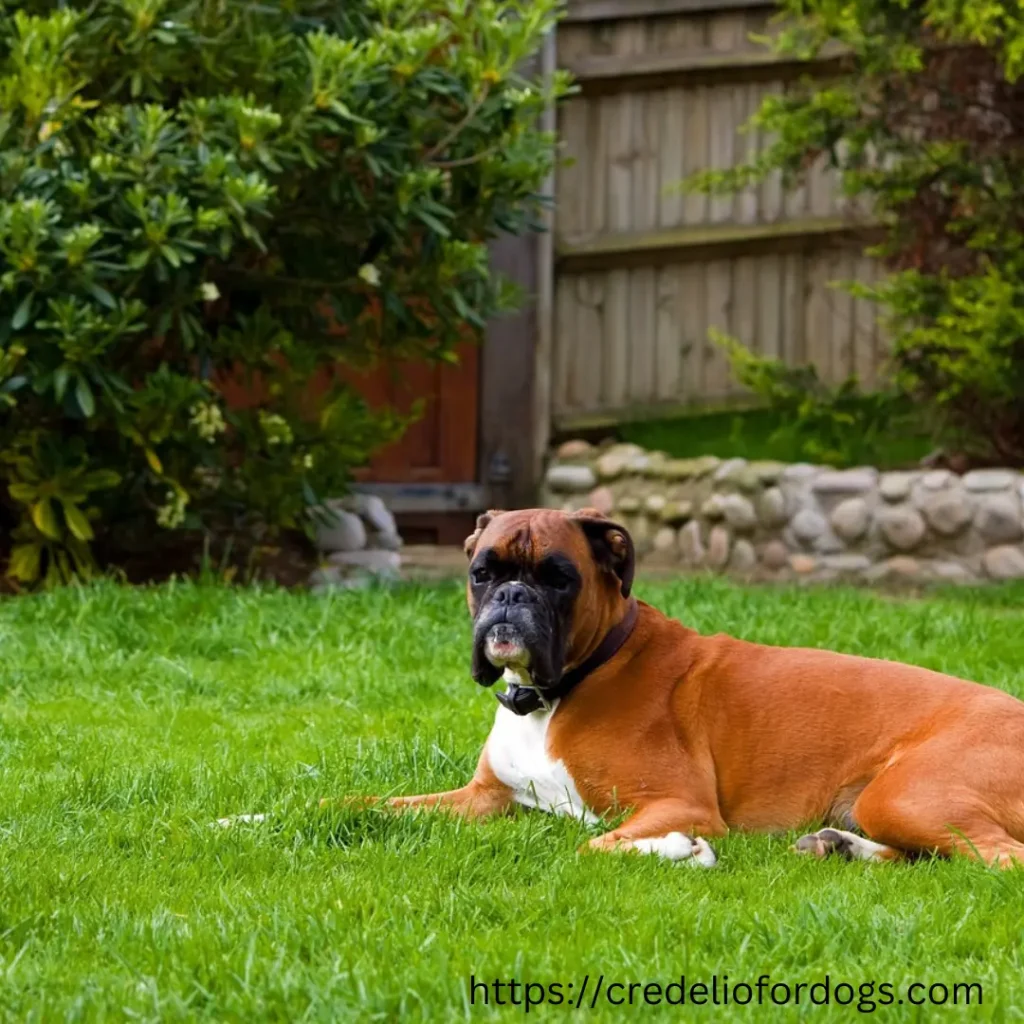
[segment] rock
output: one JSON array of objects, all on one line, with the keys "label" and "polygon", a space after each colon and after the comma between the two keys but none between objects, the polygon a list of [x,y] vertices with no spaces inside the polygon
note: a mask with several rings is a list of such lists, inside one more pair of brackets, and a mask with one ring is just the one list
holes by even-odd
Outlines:
[{"label": "rock", "polygon": [[661,521],[677,527],[691,518],[693,505],[691,501],[683,499],[683,500],[666,502],[665,506],[661,509],[660,517]]},{"label": "rock", "polygon": [[757,559],[753,545],[748,540],[741,538],[735,541],[729,563],[730,570],[740,574],[748,574],[756,567]]},{"label": "rock", "polygon": [[702,504],[700,512],[702,517],[711,520],[721,520],[724,516],[724,496],[717,494],[713,494]]},{"label": "rock", "polygon": [[920,564],[916,559],[908,556],[896,556],[872,566],[864,572],[864,579],[869,582],[909,582],[917,580],[920,576]]},{"label": "rock", "polygon": [[786,499],[781,489],[773,486],[765,490],[757,499],[757,510],[759,519],[764,526],[772,528],[784,525],[788,520]]},{"label": "rock", "polygon": [[989,550],[983,557],[983,566],[986,573],[990,578],[1003,581],[1007,580],[1024,579],[1024,550],[1017,546],[1003,545]]},{"label": "rock", "polygon": [[641,505],[640,499],[633,495],[623,495],[617,500],[616,505],[618,511],[628,514],[634,514],[640,511]]},{"label": "rock", "polygon": [[791,522],[791,528],[797,539],[805,543],[811,543],[825,532],[828,525],[823,515],[814,509],[803,508],[793,518]]},{"label": "rock", "polygon": [[672,480],[686,480],[695,477],[698,471],[698,459],[671,459],[661,465],[661,474],[666,478]]},{"label": "rock", "polygon": [[676,531],[670,527],[666,526],[660,528],[655,534],[653,541],[653,549],[655,553],[664,556],[669,554],[674,555],[677,553],[677,538]]},{"label": "rock", "polygon": [[840,538],[848,543],[852,543],[860,539],[867,531],[870,520],[870,514],[868,506],[865,500],[861,498],[848,498],[840,503],[833,511],[831,517],[831,523],[835,532]]},{"label": "rock", "polygon": [[648,496],[644,503],[645,510],[650,514],[658,517],[667,504],[667,499],[662,495],[658,494],[653,494]]},{"label": "rock", "polygon": [[342,570],[360,570],[379,577],[398,577],[401,566],[401,558],[397,552],[377,549],[368,549],[363,551],[337,552],[328,557],[329,564]]},{"label": "rock", "polygon": [[905,500],[909,495],[913,484],[921,474],[909,472],[891,472],[882,475],[879,485],[879,493],[884,500],[893,503]]},{"label": "rock", "polygon": [[324,552],[346,552],[363,550],[367,542],[367,533],[362,519],[355,513],[338,507],[332,502],[315,521],[315,542],[318,549]]},{"label": "rock", "polygon": [[1019,497],[1014,494],[986,494],[980,501],[974,517],[974,524],[980,535],[991,544],[1002,544],[1017,541],[1024,535],[1021,522],[1021,502]]},{"label": "rock", "polygon": [[572,493],[587,492],[593,489],[597,482],[597,478],[592,468],[586,465],[562,464],[550,467],[547,472],[546,477],[547,486],[553,491],[563,493]]},{"label": "rock", "polygon": [[918,545],[925,536],[926,526],[923,517],[915,510],[905,506],[881,509],[876,516],[876,521],[883,537],[890,546],[900,551],[909,551]]},{"label": "rock", "polygon": [[735,457],[727,460],[719,465],[714,471],[711,479],[716,483],[722,483],[731,480],[735,474],[747,466],[747,459]]},{"label": "rock", "polygon": [[564,462],[574,462],[585,461],[593,457],[595,449],[589,442],[579,439],[573,439],[565,442],[558,447],[556,451],[557,459]]},{"label": "rock", "polygon": [[391,534],[378,532],[375,531],[367,534],[367,548],[394,551],[398,551],[402,548],[403,544],[402,538],[396,533]]},{"label": "rock", "polygon": [[766,460],[764,461],[754,461],[749,463],[747,468],[761,483],[766,485],[776,483],[780,478],[785,468],[785,464],[779,462]]},{"label": "rock", "polygon": [[733,493],[722,497],[720,504],[726,523],[735,530],[743,532],[753,530],[757,523],[757,516],[752,502],[741,494]]},{"label": "rock", "polygon": [[734,473],[730,478],[729,483],[741,491],[748,493],[755,493],[761,489],[763,482],[757,472],[749,465],[747,465]]},{"label": "rock", "polygon": [[845,553],[847,554],[830,555],[823,558],[822,563],[827,568],[841,574],[853,574],[863,572],[871,567],[872,562],[866,555]]},{"label": "rock", "polygon": [[731,539],[728,529],[720,524],[711,528],[708,541],[707,564],[714,568],[724,568],[729,559]]},{"label": "rock", "polygon": [[931,490],[940,490],[950,485],[954,479],[954,475],[948,470],[941,469],[931,471],[925,474],[921,481],[924,488]]},{"label": "rock", "polygon": [[959,488],[938,492],[928,492],[921,503],[921,510],[929,525],[941,536],[952,536],[967,526],[973,516],[973,503]]},{"label": "rock", "polygon": [[977,578],[975,574],[960,562],[952,561],[934,561],[930,568],[931,573],[938,581],[956,584],[967,584],[976,582]]},{"label": "rock", "polygon": [[800,483],[805,482],[816,475],[819,471],[819,467],[805,463],[796,463],[786,466],[781,475],[781,479],[787,482]]},{"label": "rock", "polygon": [[649,471],[652,464],[651,458],[646,452],[629,458],[626,469],[629,473],[637,475],[646,475]]},{"label": "rock", "polygon": [[789,557],[789,565],[795,573],[802,575],[807,575],[813,572],[817,566],[817,560],[812,556],[804,554],[795,554]]},{"label": "rock", "polygon": [[789,552],[787,547],[782,541],[776,540],[772,540],[765,544],[761,552],[761,561],[766,568],[773,570],[777,570],[782,568],[789,562]]},{"label": "rock", "polygon": [[820,474],[813,480],[812,488],[815,492],[833,494],[855,494],[871,490],[875,487],[878,475],[877,470],[870,468],[859,468],[842,471],[827,471]]},{"label": "rock", "polygon": [[998,469],[982,469],[969,472],[963,477],[963,485],[970,492],[983,492],[1010,489],[1018,478],[1012,471]]},{"label": "rock", "polygon": [[600,486],[592,491],[589,495],[587,500],[589,506],[595,509],[603,515],[608,516],[612,513],[615,507],[615,499],[614,494],[610,488],[606,486]]},{"label": "rock", "polygon": [[596,468],[597,476],[603,481],[615,480],[622,475],[629,463],[631,456],[617,452],[613,449],[601,455],[596,461]]},{"label": "rock", "polygon": [[397,535],[398,531],[395,519],[393,515],[382,498],[378,495],[358,493],[350,495],[340,501],[339,506],[360,516],[371,530],[387,535]]},{"label": "rock", "polygon": [[688,566],[697,567],[704,565],[706,553],[701,534],[700,523],[695,520],[691,520],[679,530],[678,535],[679,548],[683,560]]},{"label": "rock", "polygon": [[703,456],[695,460],[695,476],[699,478],[715,471],[721,463],[722,460],[714,456]]}]

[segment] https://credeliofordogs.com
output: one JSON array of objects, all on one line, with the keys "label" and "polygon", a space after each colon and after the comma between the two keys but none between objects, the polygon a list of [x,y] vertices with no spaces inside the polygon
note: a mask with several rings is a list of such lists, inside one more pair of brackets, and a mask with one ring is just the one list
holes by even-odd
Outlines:
[{"label": "https://credeliofordogs.com", "polygon": [[601,974],[586,974],[574,981],[546,983],[505,978],[486,979],[469,976],[469,1006],[515,1006],[526,1012],[543,1005],[595,1010],[602,1006],[621,1007],[669,1006],[692,1007],[755,1006],[772,1007],[795,1006],[840,1006],[864,1014],[888,1006],[982,1006],[983,990],[980,982],[911,982],[906,984],[866,981],[856,983],[835,980],[829,974],[816,981],[783,982],[762,974],[753,982],[730,979],[729,975],[713,975],[707,980],[688,979],[685,975],[666,983],[651,981],[618,981]]}]

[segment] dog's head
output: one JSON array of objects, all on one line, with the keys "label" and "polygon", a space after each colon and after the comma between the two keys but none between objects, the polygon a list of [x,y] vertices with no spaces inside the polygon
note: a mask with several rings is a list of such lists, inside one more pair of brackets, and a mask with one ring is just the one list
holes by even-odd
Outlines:
[{"label": "dog's head", "polygon": [[595,650],[611,627],[621,619],[632,587],[635,564],[634,546],[627,530],[590,508],[571,513],[545,509],[506,512],[492,511],[481,515],[465,546],[470,563],[466,597],[474,620],[473,677],[481,685],[492,686],[507,667],[529,675],[535,686],[554,687],[565,672],[580,664]]}]

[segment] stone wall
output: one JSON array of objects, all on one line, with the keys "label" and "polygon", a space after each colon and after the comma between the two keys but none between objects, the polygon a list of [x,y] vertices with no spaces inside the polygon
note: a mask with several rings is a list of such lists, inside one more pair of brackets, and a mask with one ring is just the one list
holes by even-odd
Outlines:
[{"label": "stone wall", "polygon": [[1024,578],[1024,475],[1001,469],[978,469],[960,476],[943,469],[885,472],[867,467],[839,471],[826,466],[714,458],[678,459],[627,444],[591,445],[583,441],[568,441],[553,452],[545,477],[542,504],[572,511],[589,505],[617,519],[631,531],[642,563],[726,572],[753,579],[834,581],[967,583]]}]

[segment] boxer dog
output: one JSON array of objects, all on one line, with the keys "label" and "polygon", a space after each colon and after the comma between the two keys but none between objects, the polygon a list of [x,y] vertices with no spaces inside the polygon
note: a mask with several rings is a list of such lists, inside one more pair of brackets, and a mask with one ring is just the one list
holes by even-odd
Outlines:
[{"label": "boxer dog", "polygon": [[465,545],[470,561],[467,597],[474,624],[472,675],[485,688],[504,678],[494,721],[472,780],[456,791],[390,799],[391,808],[442,808],[474,819],[495,815],[520,804],[597,823],[604,816],[628,813],[623,823],[587,844],[594,850],[650,853],[709,867],[717,860],[707,840],[733,829],[781,832],[819,821],[835,825],[803,836],[794,849],[814,856],[885,861],[925,852],[947,855],[958,852],[1004,867],[1024,858],[1024,703],[996,689],[909,665],[812,649],[769,647],[719,635],[703,636],[632,596],[635,552],[627,530],[588,508],[574,514],[544,509],[485,513]]}]

